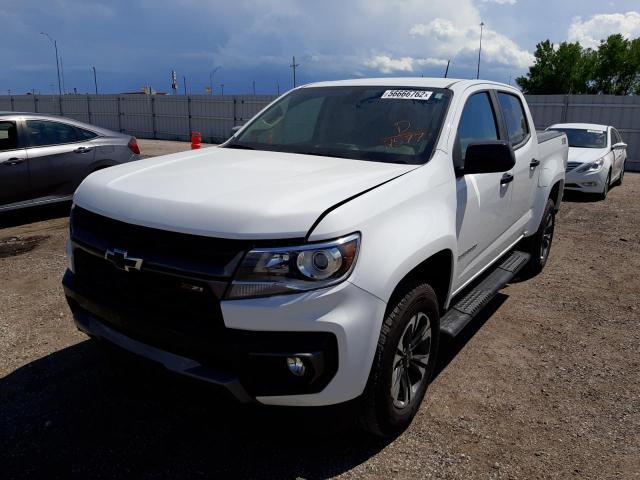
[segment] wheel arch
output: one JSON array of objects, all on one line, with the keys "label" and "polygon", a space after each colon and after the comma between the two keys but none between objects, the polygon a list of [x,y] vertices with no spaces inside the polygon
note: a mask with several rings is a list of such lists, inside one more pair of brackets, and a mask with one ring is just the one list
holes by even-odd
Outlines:
[{"label": "wheel arch", "polygon": [[564,188],[564,180],[558,180],[553,186],[550,191],[549,198],[553,200],[555,204],[555,210],[557,211],[559,210]]},{"label": "wheel arch", "polygon": [[450,290],[453,271],[453,252],[449,249],[445,249],[437,252],[421,262],[406,274],[396,285],[389,299],[388,305],[392,306],[408,285],[417,281],[423,281],[429,284],[433,288],[437,298],[440,311],[441,313],[447,305]]}]

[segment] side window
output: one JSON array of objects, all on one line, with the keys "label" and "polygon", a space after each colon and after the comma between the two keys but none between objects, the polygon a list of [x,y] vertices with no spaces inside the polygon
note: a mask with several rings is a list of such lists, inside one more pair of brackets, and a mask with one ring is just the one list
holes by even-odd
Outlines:
[{"label": "side window", "polygon": [[77,135],[79,140],[89,140],[94,138],[97,137],[97,134],[91,131],[77,127],[76,128]]},{"label": "side window", "polygon": [[498,96],[508,133],[509,139],[512,145],[518,145],[528,138],[530,131],[523,106],[519,98],[514,95],[502,92],[498,92]]},{"label": "side window", "polygon": [[15,122],[7,121],[0,121],[0,151],[4,151],[16,149],[18,145],[17,138],[17,127]]},{"label": "side window", "polygon": [[457,145],[456,166],[462,167],[468,145],[474,142],[481,141],[499,140],[498,131],[495,115],[488,92],[483,92],[472,95],[467,101],[463,110],[458,128],[457,137]]},{"label": "side window", "polygon": [[620,136],[618,131],[617,130],[612,128],[611,132],[612,134],[612,145],[622,142],[621,136]]},{"label": "side window", "polygon": [[47,146],[77,142],[78,138],[75,127],[66,124],[53,121],[39,120],[27,120],[26,124],[29,146],[33,147],[42,146]]}]

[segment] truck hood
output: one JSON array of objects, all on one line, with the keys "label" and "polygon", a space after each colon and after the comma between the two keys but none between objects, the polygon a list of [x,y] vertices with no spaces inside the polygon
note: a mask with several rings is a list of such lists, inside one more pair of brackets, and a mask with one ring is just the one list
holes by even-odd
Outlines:
[{"label": "truck hood", "polygon": [[83,181],[74,195],[74,204],[99,214],[129,223],[166,230],[214,237],[252,239],[297,238],[305,236],[313,224],[324,211],[338,203],[416,168],[417,166],[275,152],[210,147],[200,150],[180,153],[133,162],[109,168],[92,174]]},{"label": "truck hood", "polygon": [[597,149],[595,148],[584,148],[570,147],[568,154],[568,162],[574,162],[585,163],[594,161],[599,159],[608,153],[610,151],[606,148]]}]

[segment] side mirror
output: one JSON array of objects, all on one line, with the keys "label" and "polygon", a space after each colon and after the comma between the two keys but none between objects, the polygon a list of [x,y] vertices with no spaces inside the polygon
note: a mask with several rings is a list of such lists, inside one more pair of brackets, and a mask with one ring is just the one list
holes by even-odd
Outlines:
[{"label": "side mirror", "polygon": [[233,126],[231,129],[231,134],[233,135],[239,131],[243,126],[244,125],[236,125],[238,126]]},{"label": "side mirror", "polygon": [[515,154],[510,144],[505,141],[488,141],[484,142],[476,142],[468,145],[466,152],[462,174],[491,173],[504,172],[510,170],[515,164]]},{"label": "side mirror", "polygon": [[612,150],[625,149],[627,148],[627,144],[623,142],[620,142],[613,145],[612,146]]}]

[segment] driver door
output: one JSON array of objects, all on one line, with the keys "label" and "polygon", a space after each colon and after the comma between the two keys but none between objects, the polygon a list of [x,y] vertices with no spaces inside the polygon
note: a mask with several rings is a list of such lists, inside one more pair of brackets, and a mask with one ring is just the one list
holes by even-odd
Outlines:
[{"label": "driver door", "polygon": [[480,91],[470,95],[466,101],[459,123],[453,153],[456,170],[458,174],[456,182],[457,202],[456,228],[458,244],[457,282],[454,286],[454,290],[461,288],[508,247],[509,240],[505,235],[510,225],[510,208],[511,204],[513,172],[486,173],[464,175],[462,170],[466,149],[469,144],[480,141],[503,140],[496,114],[497,106],[493,96],[487,91]]},{"label": "driver door", "polygon": [[25,147],[20,145],[18,131],[18,122],[15,120],[0,120],[0,209],[6,205],[23,201],[29,198],[29,174],[27,164],[27,157]]}]

